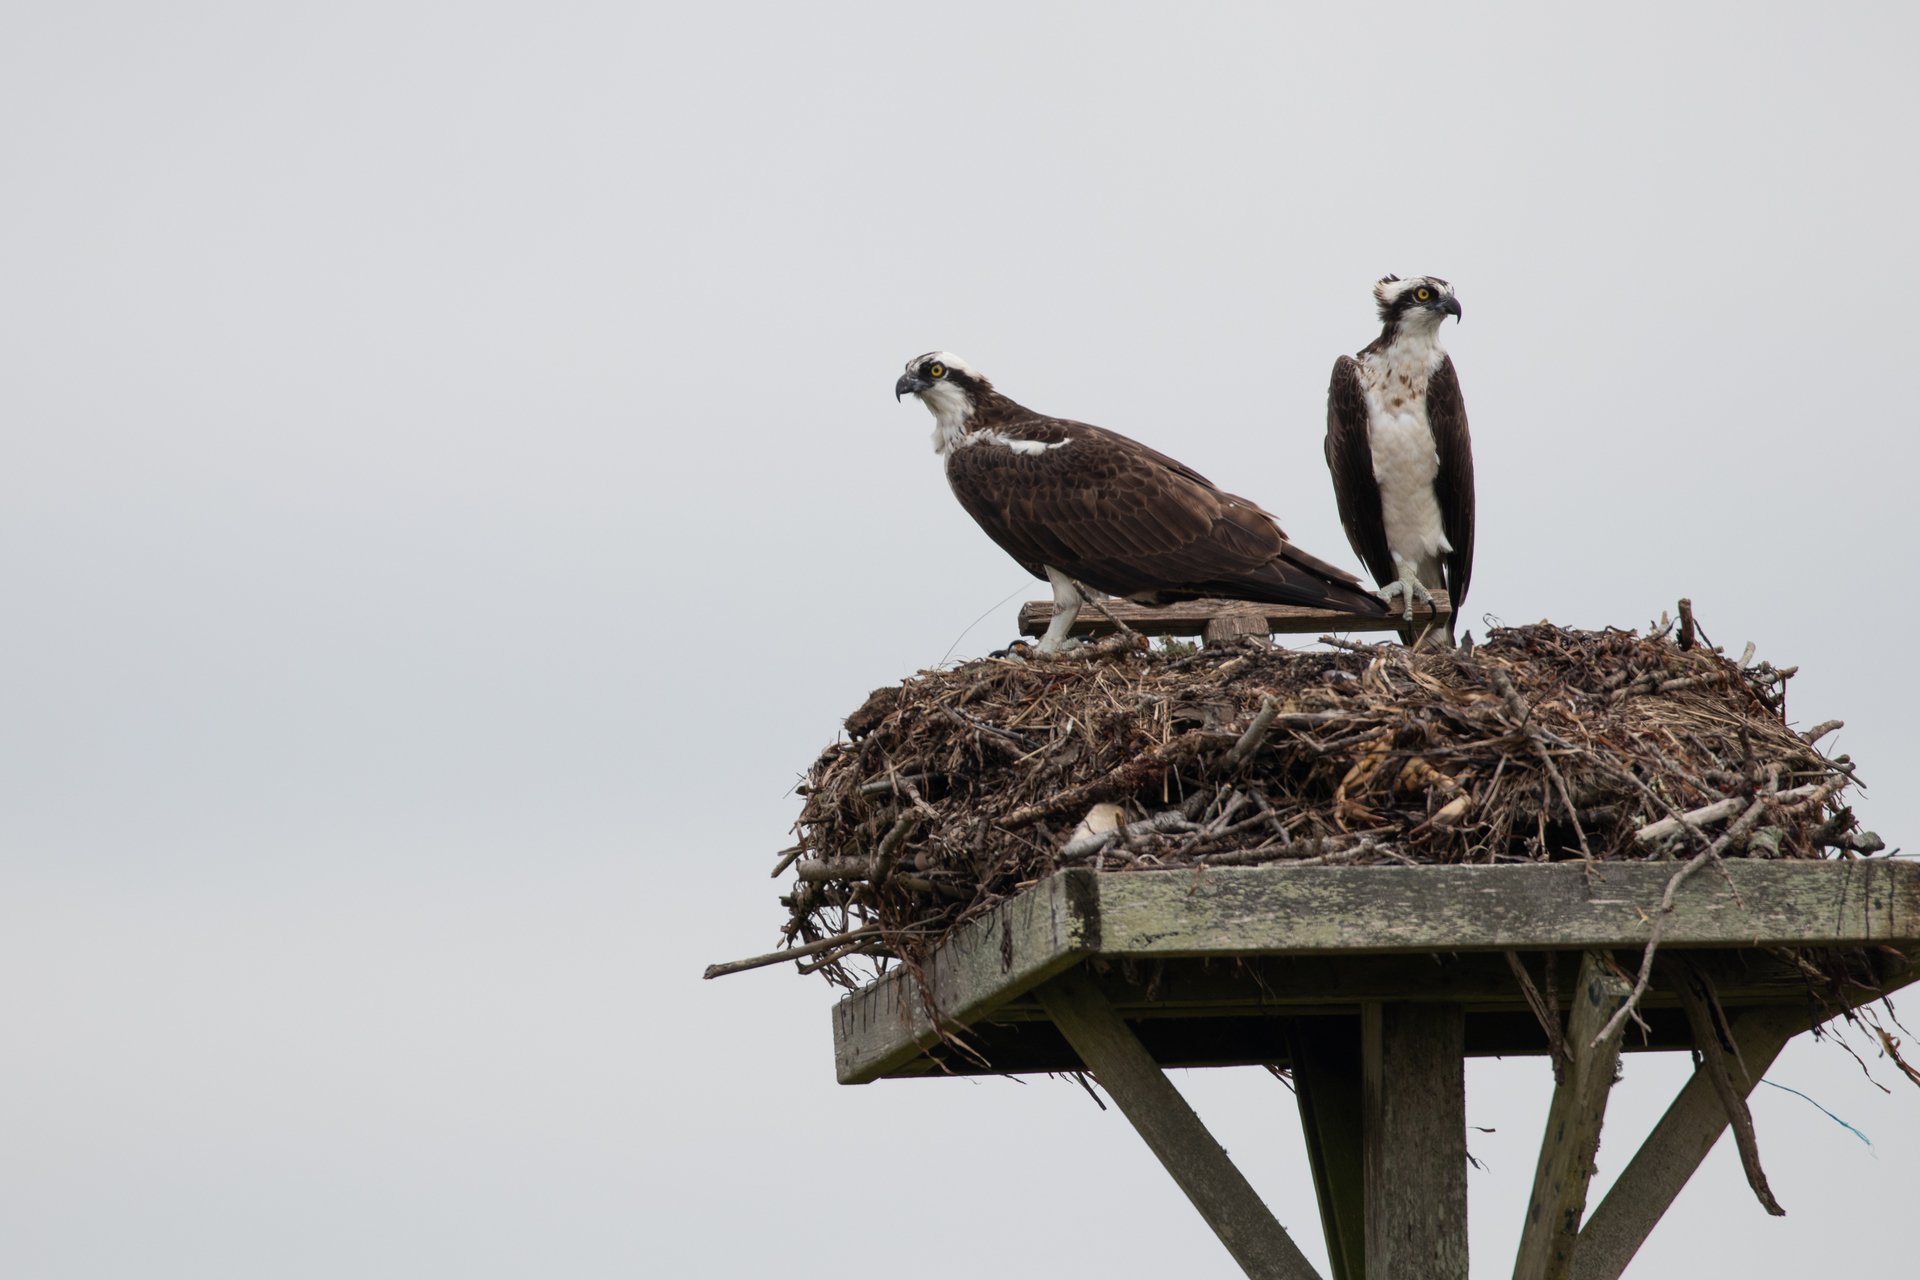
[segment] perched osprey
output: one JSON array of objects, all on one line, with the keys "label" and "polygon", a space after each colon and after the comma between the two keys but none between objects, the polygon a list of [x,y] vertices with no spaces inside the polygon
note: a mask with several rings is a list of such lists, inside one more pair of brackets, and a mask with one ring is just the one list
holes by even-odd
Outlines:
[{"label": "perched osprey", "polygon": [[1445,586],[1455,610],[1447,625],[1450,641],[1471,574],[1475,511],[1473,469],[1467,416],[1451,358],[1437,345],[1438,330],[1445,316],[1462,316],[1452,285],[1434,276],[1402,280],[1389,275],[1373,287],[1384,330],[1355,357],[1341,356],[1332,371],[1325,450],[1345,531],[1351,544],[1382,589],[1377,593],[1389,605],[1402,597],[1408,622],[1416,601],[1432,604],[1429,587]]},{"label": "perched osprey", "polygon": [[1060,649],[1084,600],[1079,585],[1146,604],[1163,604],[1212,596],[1374,613],[1384,612],[1354,577],[1290,545],[1274,517],[1249,500],[1224,492],[1183,464],[1122,435],[1083,423],[1041,415],[1001,395],[986,378],[950,352],[931,352],[910,361],[896,384],[896,398],[915,393],[936,419],[933,440],[956,498],[990,537],[1029,572],[1052,583],[1056,613],[1038,648],[1046,653]]}]

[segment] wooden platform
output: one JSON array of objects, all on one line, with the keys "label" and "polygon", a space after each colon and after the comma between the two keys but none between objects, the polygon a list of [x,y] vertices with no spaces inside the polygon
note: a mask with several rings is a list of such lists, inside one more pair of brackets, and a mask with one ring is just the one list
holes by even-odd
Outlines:
[{"label": "wooden platform", "polygon": [[[1544,1053],[1547,1045],[1502,954],[1519,951],[1542,981],[1545,951],[1571,953],[1556,975],[1570,989],[1582,950],[1610,950],[1633,972],[1674,863],[1490,866],[1250,868],[1110,874],[1079,870],[1058,874],[959,931],[925,966],[936,1004],[983,1062],[942,1044],[910,975],[898,969],[839,1003],[833,1011],[837,1069],[842,1084],[930,1073],[1012,1073],[1074,1069],[1078,1063],[1029,991],[1070,967],[1094,960],[1094,980],[1165,1066],[1285,1063],[1286,1018],[1357,1014],[1362,1003],[1384,1000],[1438,1001],[1466,1006],[1468,1054]],[[1730,1005],[1805,1003],[1805,982],[1765,948],[1881,946],[1879,981],[1893,988],[1917,976],[1902,955],[1920,954],[1920,861],[1782,862],[1729,859],[1725,875],[1699,874],[1681,888],[1661,951],[1694,954],[1716,974],[1721,997]],[[1647,1002],[1659,1049],[1687,1042],[1676,996],[1656,984]]]},{"label": "wooden platform", "polygon": [[[1784,1044],[1837,1010],[1831,1002],[1864,1003],[1920,978],[1920,861],[1799,862],[1735,859],[1691,877],[1676,893],[1643,1005],[1647,1035],[1617,1021],[1676,863],[1496,866],[1293,867],[1057,874],[958,931],[924,965],[927,989],[898,969],[844,1000],[833,1011],[838,1073],[843,1084],[914,1076],[1086,1070],[1106,1089],[1247,1276],[1319,1280],[1317,1272],[1164,1075],[1163,1067],[1259,1064],[1291,1067],[1334,1280],[1467,1280],[1464,1058],[1477,1054],[1551,1055],[1556,1084],[1514,1270],[1515,1280],[1616,1280],[1735,1115]],[[1702,1064],[1590,1216],[1585,1201],[1619,1052],[1702,1047]],[[1849,950],[1857,985],[1815,999],[1784,949]]]}]

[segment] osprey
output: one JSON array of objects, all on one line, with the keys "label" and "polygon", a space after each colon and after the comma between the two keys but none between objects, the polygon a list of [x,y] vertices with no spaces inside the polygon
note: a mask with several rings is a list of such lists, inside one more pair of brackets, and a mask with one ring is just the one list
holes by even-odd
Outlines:
[{"label": "osprey", "polygon": [[1251,501],[1222,491],[1200,474],[1143,444],[1103,428],[1035,413],[999,393],[985,377],[950,352],[932,352],[909,361],[895,388],[897,398],[914,393],[934,416],[933,442],[955,496],[991,539],[1031,573],[1052,585],[1056,613],[1038,648],[1047,653],[1060,650],[1085,599],[1080,585],[1145,604],[1163,604],[1211,596],[1373,613],[1384,611],[1354,577],[1292,546],[1273,516]]},{"label": "osprey", "polygon": [[1452,285],[1434,276],[1402,280],[1389,275],[1373,287],[1383,332],[1355,357],[1341,356],[1335,364],[1329,389],[1325,451],[1344,528],[1351,544],[1382,589],[1377,594],[1389,605],[1402,597],[1405,619],[1412,621],[1414,602],[1432,603],[1429,586],[1445,586],[1455,611],[1448,621],[1449,640],[1468,589],[1472,563],[1475,499],[1468,420],[1453,364],[1436,339],[1445,316],[1462,316]]}]

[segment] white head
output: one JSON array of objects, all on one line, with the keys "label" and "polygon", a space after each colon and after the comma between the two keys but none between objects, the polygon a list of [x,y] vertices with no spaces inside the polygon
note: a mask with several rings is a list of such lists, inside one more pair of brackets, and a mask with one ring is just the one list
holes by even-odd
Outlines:
[{"label": "white head", "polygon": [[1389,332],[1435,332],[1447,314],[1460,319],[1462,312],[1453,287],[1448,281],[1430,275],[1402,280],[1394,276],[1387,276],[1375,284],[1374,293],[1380,318]]},{"label": "white head", "polygon": [[943,455],[959,442],[982,394],[992,389],[992,384],[960,357],[944,350],[927,353],[907,362],[904,373],[896,382],[896,400],[909,393],[915,395],[933,414],[937,426],[932,440],[935,450]]}]

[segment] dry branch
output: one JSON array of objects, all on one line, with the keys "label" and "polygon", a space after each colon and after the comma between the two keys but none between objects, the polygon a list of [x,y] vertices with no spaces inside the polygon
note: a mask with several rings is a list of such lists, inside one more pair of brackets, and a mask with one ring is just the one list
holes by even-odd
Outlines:
[{"label": "dry branch", "polygon": [[[1752,1085],[1717,1001],[1710,1001],[1711,992],[1704,977],[1690,965],[1681,964],[1677,988],[1699,1057],[1696,1069],[1706,1074],[1727,1114],[1746,1177],[1758,1200],[1770,1215],[1784,1216],[1785,1211],[1773,1196],[1760,1163],[1753,1121],[1745,1097]],[[1739,1085],[1731,1078],[1735,1069],[1742,1075]],[[1732,1046],[1734,1060],[1730,1062],[1726,1046]]]}]

